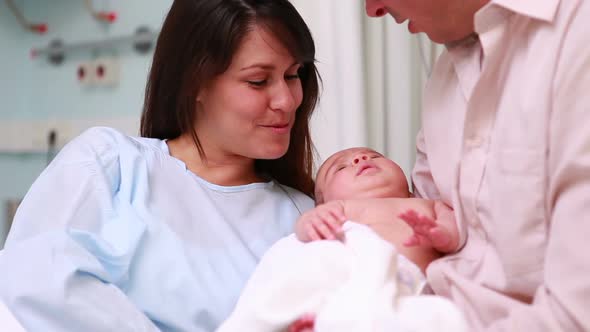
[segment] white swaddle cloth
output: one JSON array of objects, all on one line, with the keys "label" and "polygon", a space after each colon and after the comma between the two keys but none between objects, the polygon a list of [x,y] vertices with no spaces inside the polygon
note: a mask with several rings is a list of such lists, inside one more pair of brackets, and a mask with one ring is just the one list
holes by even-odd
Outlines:
[{"label": "white swaddle cloth", "polygon": [[246,286],[231,316],[219,327],[218,332],[254,331],[259,332],[282,331],[305,313],[316,313],[315,332],[413,331],[467,331],[464,320],[457,308],[445,299],[433,296],[415,296],[423,284],[424,278],[419,269],[404,258],[398,262],[398,255],[394,246],[383,240],[368,227],[348,221],[344,226],[346,241],[318,241],[307,243],[300,242],[292,235],[279,241],[265,254]]}]

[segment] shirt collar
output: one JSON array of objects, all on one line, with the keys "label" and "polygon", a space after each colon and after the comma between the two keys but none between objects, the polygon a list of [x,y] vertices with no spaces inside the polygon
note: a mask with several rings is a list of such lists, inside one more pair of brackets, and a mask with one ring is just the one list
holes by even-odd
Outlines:
[{"label": "shirt collar", "polygon": [[521,15],[548,22],[552,22],[556,15],[561,0],[490,0],[490,6],[499,6]]}]

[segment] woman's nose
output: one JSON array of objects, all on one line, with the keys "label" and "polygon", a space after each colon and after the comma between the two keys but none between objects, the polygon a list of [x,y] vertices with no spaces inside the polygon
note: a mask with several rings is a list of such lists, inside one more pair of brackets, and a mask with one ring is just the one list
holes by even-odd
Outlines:
[{"label": "woman's nose", "polygon": [[288,84],[282,82],[274,89],[270,107],[275,110],[279,110],[285,112],[292,111],[296,109],[296,102],[295,97]]},{"label": "woman's nose", "polygon": [[359,163],[361,161],[365,160],[365,161],[369,159],[367,155],[365,154],[358,154],[360,155],[356,155],[353,159],[353,164],[355,165]]},{"label": "woman's nose", "polygon": [[384,16],[387,12],[385,7],[380,0],[366,0],[366,12],[368,16],[373,17],[379,17]]}]

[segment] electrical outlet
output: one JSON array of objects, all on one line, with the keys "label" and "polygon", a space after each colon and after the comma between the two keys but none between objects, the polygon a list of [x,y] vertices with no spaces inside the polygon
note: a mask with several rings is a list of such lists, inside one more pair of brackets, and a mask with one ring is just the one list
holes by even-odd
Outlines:
[{"label": "electrical outlet", "polygon": [[119,60],[115,57],[102,57],[94,60],[94,72],[96,80],[96,85],[101,86],[114,86],[119,83],[120,75],[120,67]]},{"label": "electrical outlet", "polygon": [[94,62],[90,61],[86,62],[83,62],[78,65],[76,70],[76,74],[77,80],[81,86],[88,87],[92,86],[96,83],[95,66]]}]

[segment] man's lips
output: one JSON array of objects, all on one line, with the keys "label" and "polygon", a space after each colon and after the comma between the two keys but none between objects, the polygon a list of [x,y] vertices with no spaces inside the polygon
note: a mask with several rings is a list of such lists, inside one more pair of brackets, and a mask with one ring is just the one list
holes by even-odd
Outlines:
[{"label": "man's lips", "polygon": [[393,12],[392,10],[388,10],[389,14],[393,17],[396,22],[396,23],[400,24],[406,21],[407,19],[407,18],[402,16],[398,14]]},{"label": "man's lips", "polygon": [[395,16],[394,15],[394,20],[395,20],[397,24],[401,24],[405,22],[407,19],[408,18],[403,18]]}]

